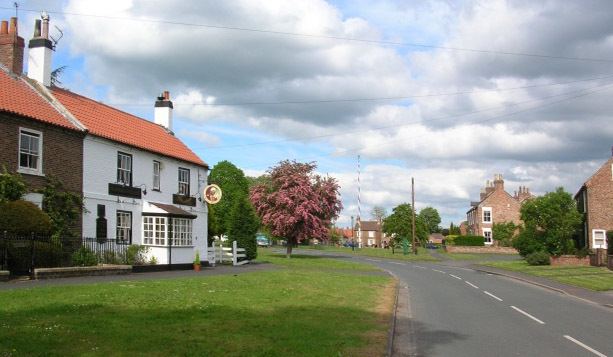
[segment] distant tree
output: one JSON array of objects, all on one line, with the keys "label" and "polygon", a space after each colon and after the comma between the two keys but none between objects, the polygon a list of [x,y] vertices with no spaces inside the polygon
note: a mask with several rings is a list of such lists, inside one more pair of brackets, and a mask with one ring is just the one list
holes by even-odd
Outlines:
[{"label": "distant tree", "polygon": [[432,233],[439,232],[440,228],[438,227],[441,222],[441,218],[438,212],[435,208],[431,207],[427,207],[422,209],[419,213],[419,217],[425,224],[427,228],[428,233]]},{"label": "distant tree", "polygon": [[6,167],[3,167],[3,171],[0,175],[0,202],[16,201],[20,199],[26,193],[27,187],[19,174],[12,174],[7,171]]},{"label": "distant tree", "polygon": [[455,223],[451,222],[450,224],[449,231],[448,235],[460,235],[461,233],[460,227],[453,224]]},{"label": "distant tree", "polygon": [[[394,246],[399,246],[401,241],[405,238],[412,242],[412,212],[411,205],[407,203],[403,203],[394,208],[392,214],[384,219],[382,228],[383,232],[392,237],[392,241],[397,244]],[[415,220],[416,232],[416,240],[422,244],[422,245],[426,243],[428,238],[428,230],[424,221],[417,215]]]},{"label": "distant tree", "polygon": [[576,247],[572,238],[582,222],[582,215],[577,211],[576,203],[570,194],[560,187],[553,192],[524,202],[520,210],[521,216],[524,226],[519,235],[513,244],[524,256],[539,250],[545,251],[552,255],[560,255],[574,252]]},{"label": "distant tree", "polygon": [[385,217],[387,216],[387,212],[385,208],[380,206],[375,206],[372,208],[371,215],[373,218],[374,219],[379,222],[382,222]]},{"label": "distant tree", "polygon": [[498,241],[500,246],[511,246],[513,238],[518,227],[512,222],[502,222],[500,223],[494,223],[492,229],[492,236],[494,240]]},{"label": "distant tree", "polygon": [[248,184],[249,189],[257,185],[270,183],[270,177],[267,175],[263,175],[256,177],[246,176],[246,177]]},{"label": "distant tree", "polygon": [[245,254],[247,255],[247,259],[252,260],[257,257],[257,249],[256,234],[258,231],[260,224],[254,209],[247,196],[245,196],[236,201],[234,206],[231,212],[230,225],[228,232],[228,238],[230,242],[237,241],[237,245],[242,248],[245,248]]},{"label": "distant tree", "polygon": [[340,243],[343,237],[335,227],[330,227],[329,230],[328,239],[329,243],[334,244]]},{"label": "distant tree", "polygon": [[215,204],[215,208],[212,211],[212,215],[217,223],[216,231],[217,235],[222,235],[227,234],[230,224],[231,211],[237,201],[248,195],[249,189],[248,181],[243,172],[243,171],[228,161],[221,161],[214,166],[210,173],[207,181],[211,184],[216,184],[222,189],[222,198],[219,203]]},{"label": "distant tree", "polygon": [[267,226],[274,236],[287,238],[287,257],[291,257],[292,245],[311,238],[324,239],[328,236],[328,229],[333,219],[338,216],[342,208],[342,204],[339,197],[339,186],[336,180],[330,177],[322,177],[314,173],[316,167],[315,163],[301,163],[285,160],[268,170],[269,181],[253,186],[250,193],[250,198],[263,224]]}]

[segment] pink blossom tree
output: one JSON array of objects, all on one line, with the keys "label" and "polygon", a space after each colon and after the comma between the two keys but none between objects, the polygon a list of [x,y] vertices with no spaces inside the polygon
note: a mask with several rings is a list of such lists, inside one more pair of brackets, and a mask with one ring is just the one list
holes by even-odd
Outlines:
[{"label": "pink blossom tree", "polygon": [[314,173],[316,163],[299,163],[295,161],[285,160],[268,170],[269,181],[264,179],[264,183],[254,186],[250,191],[250,198],[263,224],[267,226],[273,235],[287,239],[287,258],[291,256],[293,245],[309,238],[326,239],[331,221],[339,214],[342,208],[339,195],[339,186],[336,180],[330,177],[322,177]]}]

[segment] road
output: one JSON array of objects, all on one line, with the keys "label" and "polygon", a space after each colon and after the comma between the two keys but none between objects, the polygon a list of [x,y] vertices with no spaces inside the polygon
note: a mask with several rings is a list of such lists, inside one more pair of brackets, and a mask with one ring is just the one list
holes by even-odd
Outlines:
[{"label": "road", "polygon": [[400,281],[401,286],[408,286],[408,301],[411,319],[399,318],[396,322],[400,328],[409,328],[412,333],[412,341],[406,341],[406,347],[400,355],[431,356],[580,356],[613,356],[613,310],[539,287],[503,277],[479,272],[467,268],[434,263],[418,262],[402,262],[354,256],[350,259],[371,263],[394,274]]}]

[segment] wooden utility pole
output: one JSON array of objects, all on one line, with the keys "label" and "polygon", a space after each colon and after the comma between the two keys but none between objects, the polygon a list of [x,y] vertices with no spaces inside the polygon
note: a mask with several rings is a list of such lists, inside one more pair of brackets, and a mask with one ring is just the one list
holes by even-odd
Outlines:
[{"label": "wooden utility pole", "polygon": [[414,184],[414,180],[413,176],[411,180],[412,186],[412,205],[411,203],[412,211],[412,249],[414,254],[417,254],[416,240],[415,233],[415,199]]}]

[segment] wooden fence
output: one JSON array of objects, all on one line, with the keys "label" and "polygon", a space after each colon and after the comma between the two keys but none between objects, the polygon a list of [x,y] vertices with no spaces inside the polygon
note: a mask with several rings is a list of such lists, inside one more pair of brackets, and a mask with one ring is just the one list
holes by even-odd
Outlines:
[{"label": "wooden fence", "polygon": [[236,240],[232,242],[232,247],[223,247],[221,243],[217,244],[213,242],[212,246],[207,249],[207,256],[206,260],[214,267],[217,263],[231,262],[233,266],[237,266],[242,265],[249,263],[249,260],[246,259],[245,248],[238,248]]}]

